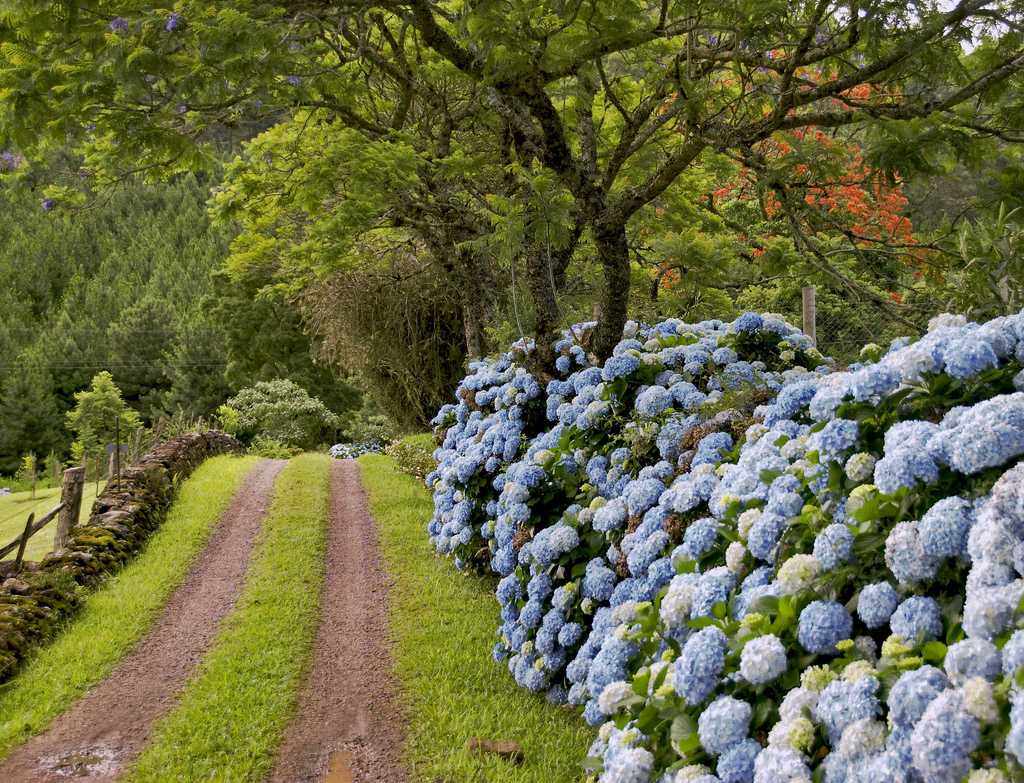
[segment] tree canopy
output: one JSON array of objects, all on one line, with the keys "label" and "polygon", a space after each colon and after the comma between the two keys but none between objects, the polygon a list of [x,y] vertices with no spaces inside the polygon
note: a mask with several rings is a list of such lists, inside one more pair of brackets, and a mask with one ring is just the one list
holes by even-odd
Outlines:
[{"label": "tree canopy", "polygon": [[[385,264],[411,249],[447,270],[462,293],[470,354],[488,347],[479,325],[495,307],[486,279],[503,252],[524,260],[535,334],[544,343],[560,322],[560,284],[575,253],[600,265],[599,324],[591,350],[606,356],[627,318],[636,227],[662,202],[704,211],[724,169],[742,167],[788,229],[798,250],[860,298],[885,299],[856,285],[819,244],[805,194],[834,170],[835,159],[812,149],[819,132],[856,137],[872,170],[891,177],[942,171],[953,159],[967,159],[995,140],[1018,142],[1022,9],[1017,2],[970,0],[948,3],[889,0],[764,0],[735,3],[693,0],[640,3],[605,0],[451,3],[416,0],[323,3],[218,3],[22,2],[9,4],[0,21],[0,138],[30,157],[52,140],[76,139],[90,177],[105,182],[133,172],[177,171],[210,160],[202,139],[215,125],[276,116],[286,121],[257,139],[219,200],[224,215],[243,219],[245,232],[234,250],[240,263],[272,263],[293,283],[354,262]],[[846,233],[844,251],[854,254],[879,238]],[[55,204],[75,201],[74,189],[55,182],[48,191]],[[794,155],[775,155],[783,133]],[[19,177],[39,176],[26,161]]]}]

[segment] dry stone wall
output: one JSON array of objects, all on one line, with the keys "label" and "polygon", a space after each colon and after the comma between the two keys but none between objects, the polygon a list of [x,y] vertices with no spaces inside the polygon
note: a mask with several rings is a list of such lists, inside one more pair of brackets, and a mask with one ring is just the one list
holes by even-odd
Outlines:
[{"label": "dry stone wall", "polygon": [[117,571],[136,554],[149,536],[163,520],[181,482],[207,459],[216,455],[243,452],[245,447],[234,438],[218,431],[178,436],[154,447],[138,463],[123,471],[119,489],[112,481],[96,499],[88,522],[73,529],[67,547],[46,557],[37,564],[27,564],[22,574],[9,577],[0,582],[0,683],[11,676],[30,648],[48,642],[59,624],[70,616],[80,604],[83,588],[93,588],[106,576]]}]

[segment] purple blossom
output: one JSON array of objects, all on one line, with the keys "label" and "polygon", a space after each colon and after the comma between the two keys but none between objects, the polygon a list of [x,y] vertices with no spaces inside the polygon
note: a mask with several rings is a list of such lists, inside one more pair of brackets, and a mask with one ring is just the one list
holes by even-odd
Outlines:
[{"label": "purple blossom", "polygon": [[116,17],[110,22],[109,26],[112,31],[123,31],[127,30],[129,23],[126,18],[118,16]]},{"label": "purple blossom", "polygon": [[49,211],[53,209],[55,205],[54,199],[47,198],[42,200],[41,206],[44,211]]},{"label": "purple blossom", "polygon": [[299,76],[293,75],[288,77],[288,82],[293,85],[297,85],[297,86],[302,84],[302,78]]},{"label": "purple blossom", "polygon": [[178,27],[179,21],[179,14],[175,11],[170,17],[166,23],[165,30],[169,32],[174,31]]}]

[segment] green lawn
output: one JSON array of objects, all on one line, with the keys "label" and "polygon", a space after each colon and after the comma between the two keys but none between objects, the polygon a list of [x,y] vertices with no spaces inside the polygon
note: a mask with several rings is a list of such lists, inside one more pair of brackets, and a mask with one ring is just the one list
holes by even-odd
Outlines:
[{"label": "green lawn", "polygon": [[[0,547],[5,546],[22,533],[29,514],[35,513],[37,520],[58,505],[60,501],[60,488],[37,489],[35,501],[31,501],[29,491],[0,496]],[[25,560],[37,561],[51,551],[56,523],[55,519],[32,537],[26,551]],[[92,503],[96,496],[96,485],[88,481],[84,487],[80,521],[85,522],[90,516]],[[8,557],[13,560],[13,554]]]},{"label": "green lawn", "polygon": [[[567,783],[585,778],[577,763],[585,757],[594,734],[573,709],[553,706],[517,686],[504,665],[495,664],[491,656],[500,609],[491,591],[492,580],[461,575],[450,561],[437,557],[430,548],[426,526],[433,510],[429,493],[417,479],[394,472],[392,459],[372,454],[359,459],[373,514],[378,521],[388,573],[396,581],[390,621],[398,672],[411,722],[406,750],[412,780],[434,783]],[[520,766],[492,756],[482,758],[463,749],[470,736],[514,739],[524,747],[525,762]]]},{"label": "green lawn", "polygon": [[185,577],[240,483],[259,460],[248,457],[219,456],[207,461],[184,484],[166,519],[137,558],[87,599],[82,610],[52,644],[32,654],[19,673],[0,687],[0,758],[7,754],[14,745],[47,728],[51,721],[76,701],[88,688],[101,680],[114,665],[151,627],[170,595]]},{"label": "green lawn", "polygon": [[256,781],[267,776],[293,709],[318,620],[329,509],[329,456],[308,454],[292,459],[277,479],[270,513],[262,528],[242,595],[176,708],[155,729],[152,742],[122,780],[126,781]]}]

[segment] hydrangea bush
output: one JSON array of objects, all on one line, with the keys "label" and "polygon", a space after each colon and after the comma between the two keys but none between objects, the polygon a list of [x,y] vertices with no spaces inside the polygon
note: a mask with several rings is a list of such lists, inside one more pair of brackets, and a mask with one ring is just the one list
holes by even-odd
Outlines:
[{"label": "hydrangea bush", "polygon": [[362,443],[341,443],[331,446],[328,452],[329,456],[338,459],[354,459],[366,454],[379,453],[385,448],[379,443],[373,442],[366,442]]},{"label": "hydrangea bush", "polygon": [[522,687],[582,708],[583,718],[601,729],[584,765],[601,783],[780,783],[784,781],[974,783],[1024,779],[1024,630],[1016,629],[1024,601],[1024,423],[1024,314],[977,325],[952,315],[933,319],[926,336],[863,349],[863,361],[839,372],[795,329],[776,316],[747,313],[732,323],[667,321],[652,327],[628,324],[622,341],[603,366],[591,366],[582,347],[593,324],[580,324],[558,344],[557,377],[542,382],[525,370],[526,341],[494,361],[476,362],[458,389],[458,404],[445,406],[436,417],[438,470],[428,476],[436,509],[428,530],[434,547],[464,567],[488,568],[497,573],[501,620],[494,652]]}]

